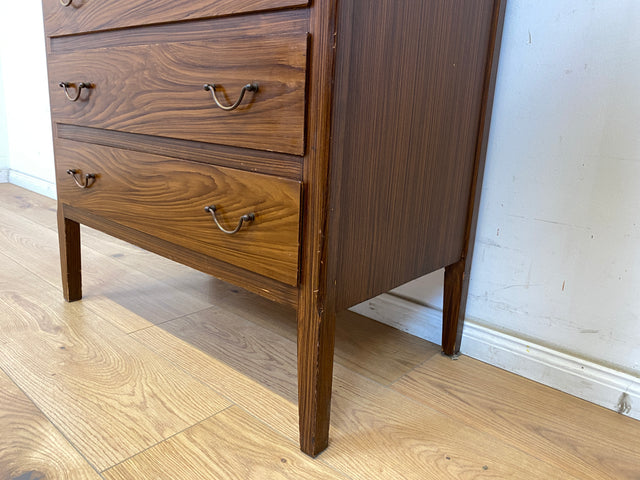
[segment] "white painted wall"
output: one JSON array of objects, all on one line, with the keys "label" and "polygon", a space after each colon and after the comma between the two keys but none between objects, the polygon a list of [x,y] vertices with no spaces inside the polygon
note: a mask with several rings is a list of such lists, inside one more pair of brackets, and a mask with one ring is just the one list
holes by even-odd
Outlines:
[{"label": "white painted wall", "polygon": [[[471,280],[462,352],[615,409],[620,394],[625,391],[640,406],[640,54],[640,0],[509,0],[505,27]],[[55,194],[40,0],[7,1],[0,20],[0,83],[4,93],[7,127],[3,134],[0,99],[0,161],[9,152],[10,180],[49,195]],[[437,342],[440,334],[439,314],[430,307],[441,308],[441,271],[358,307],[359,311]]]},{"label": "white painted wall", "polygon": [[640,176],[640,3],[636,0],[515,1],[510,4],[486,174],[467,314],[509,333],[640,375]]},{"label": "white painted wall", "polygon": [[4,102],[0,101],[0,127],[2,127],[2,105],[4,109],[6,122],[0,134],[0,141],[4,147],[0,147],[0,160],[3,150],[8,157],[5,168],[9,168],[9,181],[32,189],[49,196],[55,196],[53,154],[44,38],[41,0],[23,0],[16,2],[4,2],[0,23],[0,85]]},{"label": "white painted wall", "polygon": [[[2,64],[2,55],[0,49],[0,184],[8,181],[9,157],[9,153],[7,129],[6,109],[5,106],[4,94],[5,90],[3,85]],[[0,48],[2,48],[0,43]]]}]

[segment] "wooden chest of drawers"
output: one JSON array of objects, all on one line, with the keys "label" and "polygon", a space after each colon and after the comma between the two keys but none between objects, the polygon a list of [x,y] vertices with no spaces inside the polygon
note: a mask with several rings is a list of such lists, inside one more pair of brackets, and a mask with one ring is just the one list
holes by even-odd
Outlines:
[{"label": "wooden chest of drawers", "polygon": [[486,148],[505,0],[43,0],[58,194],[59,230],[64,296],[69,301],[81,299],[80,222],[298,309],[298,370],[301,449],[314,456],[327,446],[336,312],[444,266],[443,351],[451,356],[459,349],[478,204]]}]

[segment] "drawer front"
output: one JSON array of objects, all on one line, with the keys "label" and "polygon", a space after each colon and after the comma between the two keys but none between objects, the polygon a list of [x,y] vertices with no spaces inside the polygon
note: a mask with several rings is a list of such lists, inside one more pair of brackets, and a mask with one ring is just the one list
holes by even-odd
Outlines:
[{"label": "drawer front", "polygon": [[43,0],[43,10],[45,22],[45,31],[48,36],[57,36],[85,32],[105,30],[117,28],[202,18],[206,18],[289,7],[304,6],[308,4],[308,0],[126,0]]},{"label": "drawer front", "polygon": [[[230,30],[220,29],[199,40],[128,45],[76,50],[70,53],[58,53],[49,55],[49,75],[53,122],[93,127],[301,155],[304,151],[304,129],[307,34],[270,34],[247,36]],[[257,92],[247,91],[237,109],[231,111],[222,110],[214,101],[213,92],[223,106],[234,104],[246,84],[257,84]],[[77,85],[83,82],[91,86],[80,90],[78,101],[70,101],[77,95]],[[203,90],[204,84],[216,84],[216,92]],[[67,92],[59,85],[61,81],[70,84]]]},{"label": "drawer front", "polygon": [[[297,286],[301,183],[293,180],[143,153],[70,141],[58,140],[56,146],[56,169],[58,196],[61,202],[83,209],[120,224],[290,285]],[[255,219],[244,223],[236,234],[224,234],[204,207],[216,205],[216,219],[225,230],[233,230],[243,215],[254,213]],[[66,172],[71,169],[76,170],[76,180],[83,185],[87,174],[95,174],[95,180],[89,179],[89,188],[79,188],[72,175]]]}]

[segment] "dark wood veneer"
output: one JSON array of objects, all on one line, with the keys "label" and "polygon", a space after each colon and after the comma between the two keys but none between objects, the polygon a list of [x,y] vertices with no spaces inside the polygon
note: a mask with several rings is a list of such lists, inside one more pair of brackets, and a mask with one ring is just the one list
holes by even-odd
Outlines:
[{"label": "dark wood veneer", "polygon": [[[159,0],[155,1],[73,0],[74,7],[67,9],[54,0],[44,0],[59,206],[59,230],[64,296],[69,301],[81,298],[80,222],[298,309],[298,392],[301,449],[311,456],[320,453],[328,444],[336,312],[441,267],[445,267],[443,351],[451,356],[459,349],[501,35],[506,0]],[[267,206],[255,230],[210,241],[217,251],[200,248],[210,240],[191,207],[200,210],[216,190],[221,193],[234,219],[250,204]],[[202,83],[221,82],[230,102],[244,83],[259,81],[261,89],[233,113],[216,110]],[[61,81],[94,83],[76,103],[69,102],[57,84]],[[65,171],[72,167],[99,174],[91,188],[79,189]]]},{"label": "dark wood veneer", "polygon": [[266,151],[249,151],[241,148],[161,137],[72,125],[56,124],[57,137],[59,138],[135,151],[151,153],[181,159],[187,158],[193,161],[284,177],[302,181],[302,171],[303,157]]},{"label": "dark wood veneer", "polygon": [[[57,146],[58,163],[57,174],[58,196],[61,201],[146,233],[294,286],[298,284],[298,269],[300,194],[300,182],[228,168],[185,161],[146,153],[115,149],[109,147],[59,140]],[[255,220],[245,225],[237,234],[230,236],[220,231],[204,207],[213,204],[217,206],[216,215],[228,229],[233,229],[243,214],[255,213]],[[77,169],[83,174],[89,173],[97,175],[94,183],[89,189],[79,189],[68,173],[68,169]]]},{"label": "dark wood veneer", "polygon": [[[443,310],[442,346],[444,354],[453,355],[460,350],[469,284],[471,263],[473,254],[481,193],[481,186],[485,165],[495,87],[506,5],[506,0],[494,3],[493,21],[491,27],[492,33],[488,50],[482,98],[482,107],[477,135],[475,157],[468,205],[462,256],[457,264],[449,265],[445,273],[445,282],[444,301],[449,297],[455,300],[456,304]],[[459,264],[464,264],[462,269]]]},{"label": "dark wood veneer", "polygon": [[45,31],[50,37],[142,25],[158,24],[166,22],[233,15],[235,14],[307,5],[309,0],[145,0],[129,0],[125,2],[118,0],[75,0],[67,7],[63,7],[58,0],[43,0],[43,9],[45,20]]},{"label": "dark wood veneer", "polygon": [[[236,285],[240,285],[247,290],[260,295],[270,300],[296,307],[298,300],[298,289],[277,281],[221,261],[211,256],[198,253],[186,248],[116,223],[103,217],[97,216],[83,209],[59,203],[58,208],[71,228],[72,240],[76,238],[75,226],[79,223],[101,231],[107,232],[112,236],[139,246],[147,250]],[[76,285],[71,284],[80,279],[79,263],[77,269],[69,269],[73,273],[70,277],[69,283],[73,287],[70,301],[79,300],[81,296],[80,283]],[[77,243],[71,242],[72,257],[79,260],[80,236],[78,228],[77,235]],[[77,245],[78,253],[73,250],[73,245]],[[66,258],[61,258],[63,265],[66,265]],[[99,265],[92,265],[91,268],[99,268]],[[66,297],[66,286],[64,290]]]},{"label": "dark wood veneer", "polygon": [[[86,47],[80,51],[49,56],[49,67],[52,114],[59,122],[128,132],[267,150],[300,155],[304,153],[304,130],[307,35],[266,35],[247,37],[216,31],[208,41],[190,41],[117,47],[103,49]],[[210,92],[203,90],[204,83],[219,84],[217,95],[228,105],[235,101],[244,85],[253,82],[259,85],[257,93],[248,93],[236,111],[228,112],[217,107]],[[71,103],[58,85],[61,81],[74,82],[91,82],[92,88],[83,90],[78,101]]]},{"label": "dark wood veneer", "polygon": [[361,8],[361,1],[342,1],[339,20],[341,36],[338,42],[332,151],[332,210],[335,214],[332,221],[331,251],[336,252],[336,269],[332,280],[337,282],[337,309],[345,308],[459,260],[462,253],[482,96],[487,50],[491,33],[492,1],[450,0],[443,2],[421,2],[385,0],[376,2],[376,8]]}]

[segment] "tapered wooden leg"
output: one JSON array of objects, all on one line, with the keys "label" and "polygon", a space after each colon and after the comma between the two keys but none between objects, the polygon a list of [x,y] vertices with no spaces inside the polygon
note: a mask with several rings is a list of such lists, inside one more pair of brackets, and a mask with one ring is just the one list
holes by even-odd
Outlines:
[{"label": "tapered wooden leg", "polygon": [[459,351],[461,342],[469,281],[469,276],[465,269],[465,260],[462,259],[457,262],[445,268],[443,312],[442,348],[444,353],[450,356],[454,355]]},{"label": "tapered wooden leg", "polygon": [[64,298],[69,302],[81,299],[82,295],[81,268],[80,229],[80,225],[76,222],[64,217],[62,206],[58,205],[58,229],[63,292]]},{"label": "tapered wooden leg", "polygon": [[316,305],[299,305],[298,312],[298,376],[300,439],[301,450],[308,455],[315,456],[324,450],[328,446],[333,363],[335,336],[335,312],[319,311]]}]

